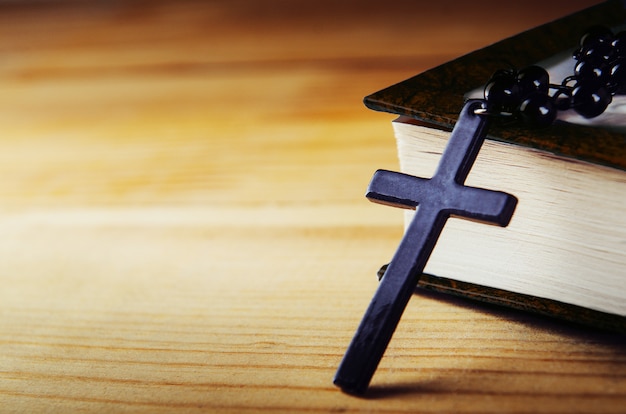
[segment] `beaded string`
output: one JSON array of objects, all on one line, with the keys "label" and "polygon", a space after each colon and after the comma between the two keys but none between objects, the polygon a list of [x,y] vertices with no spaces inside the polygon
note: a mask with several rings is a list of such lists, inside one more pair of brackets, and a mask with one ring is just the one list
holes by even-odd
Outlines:
[{"label": "beaded string", "polygon": [[557,111],[572,109],[585,118],[593,118],[603,113],[611,102],[614,95],[626,94],[626,30],[615,34],[608,28],[601,26],[596,26],[591,28],[582,36],[578,47],[572,55],[576,62],[573,75],[567,77],[558,85],[550,83],[548,71],[537,65],[529,66],[520,70],[506,69],[496,71],[489,80],[484,89],[484,97],[486,101],[486,108],[476,112],[480,114],[494,115],[519,119],[529,126],[536,127],[544,127],[553,123],[557,115]]}]

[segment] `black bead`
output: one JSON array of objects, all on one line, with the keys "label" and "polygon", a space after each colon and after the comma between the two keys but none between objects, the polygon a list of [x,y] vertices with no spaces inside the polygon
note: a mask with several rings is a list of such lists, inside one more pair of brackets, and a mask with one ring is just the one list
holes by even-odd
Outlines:
[{"label": "black bead", "polygon": [[580,40],[580,44],[581,48],[586,48],[597,45],[597,44],[606,42],[610,43],[613,39],[613,35],[612,31],[604,26],[598,25],[589,28],[583,35]]},{"label": "black bead", "polygon": [[602,42],[586,47],[580,49],[575,57],[578,61],[588,61],[593,62],[598,64],[604,62],[609,62],[614,58],[615,50],[610,42]]},{"label": "black bead", "polygon": [[621,31],[616,34],[611,44],[614,50],[614,55],[615,53],[616,58],[622,57],[626,57],[626,31]]},{"label": "black bead", "polygon": [[535,127],[545,127],[551,125],[555,119],[557,111],[551,99],[547,94],[536,92],[527,97],[521,104],[519,108],[519,114],[523,121],[530,126]]},{"label": "black bead", "polygon": [[589,61],[585,60],[580,60],[576,65],[574,71],[576,78],[585,82],[586,83],[591,83],[599,85],[607,83],[609,72],[607,66],[604,62]]},{"label": "black bead", "polygon": [[611,102],[612,98],[611,95],[605,87],[597,87],[596,85],[588,84],[582,84],[575,87],[572,92],[572,108],[583,117],[588,118],[593,118],[603,113]]},{"label": "black bead", "polygon": [[610,72],[608,84],[607,86],[611,94],[626,94],[626,57],[622,57],[612,64]]},{"label": "black bead", "polygon": [[573,57],[577,60],[591,60],[595,61],[606,60],[610,60],[616,50],[611,46],[614,39],[613,32],[604,26],[594,26],[587,30],[581,38],[579,48],[573,53]]},{"label": "black bead", "polygon": [[573,74],[565,78],[560,85],[551,85],[548,72],[540,66],[533,65],[517,71],[512,69],[497,71],[485,86],[484,91],[487,113],[492,114],[513,115],[531,126],[545,126],[551,124],[556,118],[557,111],[573,109],[584,118],[593,118],[603,113],[612,101],[612,96],[619,94],[626,95],[626,30],[615,34],[608,28],[603,26],[593,26],[582,36],[579,46],[572,55],[577,60]]},{"label": "black bead", "polygon": [[511,72],[507,73],[502,72],[494,74],[494,75],[485,87],[484,94],[485,99],[487,102],[487,109],[492,112],[511,112],[520,104],[519,91],[515,74]]},{"label": "black bead", "polygon": [[549,74],[545,69],[539,66],[533,65],[522,69],[518,72],[517,77],[518,86],[520,98],[522,99],[536,92],[547,93],[549,86]]}]

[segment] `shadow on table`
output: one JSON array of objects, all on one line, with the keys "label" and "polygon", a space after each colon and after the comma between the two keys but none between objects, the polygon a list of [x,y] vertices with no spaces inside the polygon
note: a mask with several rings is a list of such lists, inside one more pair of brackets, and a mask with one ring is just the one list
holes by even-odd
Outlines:
[{"label": "shadow on table", "polygon": [[[449,304],[492,316],[498,319],[503,319],[517,324],[521,324],[538,331],[566,338],[568,343],[579,343],[583,346],[591,346],[598,350],[598,355],[585,356],[585,352],[589,352],[588,348],[572,351],[571,347],[562,352],[573,352],[574,357],[560,361],[558,357],[554,358],[556,368],[549,364],[549,357],[539,355],[537,359],[546,358],[546,368],[540,372],[529,372],[537,377],[535,393],[549,395],[555,392],[548,385],[548,379],[541,380],[541,376],[547,377],[571,374],[581,387],[585,387],[585,381],[595,381],[599,378],[610,381],[622,379],[626,373],[626,334],[614,333],[558,320],[517,310],[417,288],[415,295],[449,303]],[[506,376],[507,372],[514,372],[521,365],[527,357],[515,359],[506,362],[498,361],[498,367],[488,365],[467,369],[461,378],[448,374],[429,379],[381,385],[372,384],[361,398],[374,400],[409,395],[417,395],[450,394],[465,389],[474,388],[473,393],[480,393],[479,387],[471,386],[471,382],[485,380],[484,376],[493,376],[500,379],[499,374],[512,381],[511,385],[515,385],[514,375]],[[564,364],[572,362],[594,365],[583,373],[576,373],[573,368],[563,374],[559,363]],[[555,344],[553,348],[545,350],[549,353],[560,353],[559,344]],[[420,369],[416,367],[416,376],[419,376]],[[525,394],[523,390],[516,390],[520,395]],[[491,394],[486,389],[484,394]],[[519,373],[524,374],[523,368]],[[508,388],[504,383],[502,387]]]}]

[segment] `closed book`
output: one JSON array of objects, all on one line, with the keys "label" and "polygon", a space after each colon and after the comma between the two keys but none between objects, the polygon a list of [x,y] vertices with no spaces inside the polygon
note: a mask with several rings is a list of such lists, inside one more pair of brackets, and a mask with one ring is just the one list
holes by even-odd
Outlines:
[{"label": "closed book", "polygon": [[[515,213],[508,227],[487,226],[464,220],[449,219],[420,280],[421,287],[524,310],[605,329],[626,333],[626,96],[615,96],[605,113],[591,120],[582,117],[573,110],[563,111],[555,123],[547,128],[536,129],[517,122],[491,122],[488,136],[466,181],[466,185],[508,192],[519,199]],[[548,69],[553,84],[574,70],[572,55],[585,28],[602,24],[617,33],[626,26],[626,7],[622,1],[612,0],[522,33],[417,75],[366,97],[365,103],[370,109],[398,114],[393,124],[401,171],[419,177],[432,176],[465,100],[481,95],[485,83],[497,69],[540,65]],[[413,211],[408,210],[406,218],[407,224]]]}]

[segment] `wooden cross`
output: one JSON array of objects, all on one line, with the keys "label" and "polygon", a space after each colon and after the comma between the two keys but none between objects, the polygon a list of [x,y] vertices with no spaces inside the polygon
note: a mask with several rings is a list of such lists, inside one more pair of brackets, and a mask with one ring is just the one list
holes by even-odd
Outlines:
[{"label": "wooden cross", "polygon": [[365,392],[395,330],[402,314],[417,285],[419,279],[448,218],[454,216],[505,226],[509,223],[517,203],[517,198],[506,193],[465,186],[464,182],[477,156],[486,134],[488,116],[476,114],[476,109],[481,108],[483,101],[470,99],[465,105],[453,130],[436,172],[430,180],[384,170],[376,170],[368,189],[367,198],[374,202],[417,210],[347,350],[334,378],[334,383],[346,392],[359,394]]}]

